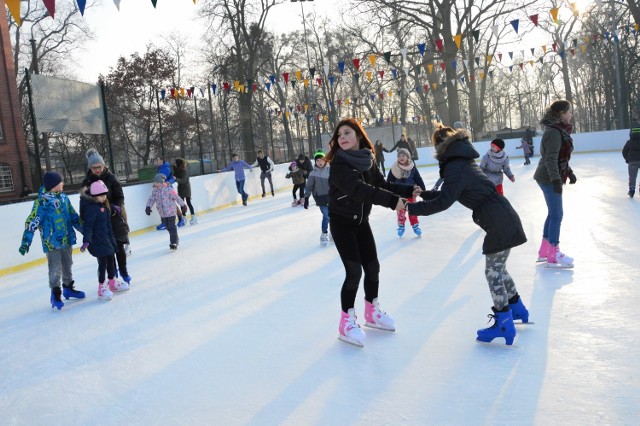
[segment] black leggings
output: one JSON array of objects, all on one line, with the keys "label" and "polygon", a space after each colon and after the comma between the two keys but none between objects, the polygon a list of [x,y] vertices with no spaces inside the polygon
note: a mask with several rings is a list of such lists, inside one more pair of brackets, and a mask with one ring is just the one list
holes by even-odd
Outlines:
[{"label": "black leggings", "polygon": [[302,200],[304,197],[305,187],[306,187],[305,183],[301,183],[303,184],[294,184],[292,192],[294,201],[296,198],[296,191],[300,190],[299,191],[299,198]]},{"label": "black leggings", "polygon": [[99,283],[104,283],[105,279],[105,271],[106,269],[106,274],[109,280],[115,278],[115,261],[113,255],[108,255],[110,256],[105,256],[97,257],[98,265],[98,275]]},{"label": "black leggings", "polygon": [[191,201],[191,197],[185,197],[184,199],[189,209],[191,215],[193,216],[195,215],[195,211],[193,206],[192,205]]},{"label": "black leggings", "polygon": [[343,222],[339,220],[330,219],[330,227],[333,239],[344,266],[346,275],[341,291],[341,308],[345,312],[354,307],[360,280],[364,269],[364,284],[365,300],[371,302],[378,297],[380,263],[379,264],[375,242],[370,226],[368,222],[357,225]]},{"label": "black leggings", "polygon": [[127,257],[126,252],[124,247],[126,243],[121,241],[116,241],[117,243],[118,250],[115,255],[116,257],[119,274],[120,277],[128,276],[127,261]]}]

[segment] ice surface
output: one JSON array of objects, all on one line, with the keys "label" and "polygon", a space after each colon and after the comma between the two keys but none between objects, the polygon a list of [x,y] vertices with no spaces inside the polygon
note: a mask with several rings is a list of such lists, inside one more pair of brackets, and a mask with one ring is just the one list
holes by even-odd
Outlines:
[{"label": "ice surface", "polygon": [[[74,255],[75,286],[87,292],[86,300],[66,302],[62,311],[50,310],[46,264],[4,277],[0,288],[0,423],[4,425],[182,425],[195,424],[218,425],[477,424],[638,424],[640,417],[639,260],[640,199],[627,197],[627,168],[619,152],[574,155],[572,166],[578,176],[578,184],[565,187],[561,248],[576,259],[574,270],[551,270],[535,263],[546,207],[532,176],[539,157],[528,167],[519,159],[511,159],[516,182],[504,181],[505,193],[520,214],[530,242],[513,250],[507,266],[536,325],[518,327],[517,350],[475,344],[476,329],[486,326],[491,301],[484,275],[484,258],[480,251],[484,233],[471,221],[471,212],[457,204],[444,214],[420,218],[423,236],[417,239],[409,229],[402,239],[397,238],[395,212],[375,207],[371,218],[381,263],[380,306],[396,318],[396,333],[368,329],[363,350],[337,340],[343,268],[334,246],[319,246],[321,213],[312,203],[308,210],[290,207],[290,191],[250,200],[248,207],[236,206],[199,217],[199,225],[180,228],[180,250],[170,254],[168,232],[152,231],[133,237],[129,265],[133,289],[107,302],[97,300],[96,260],[87,253]],[[437,169],[431,166],[420,170],[428,186],[436,182]],[[362,288],[355,308],[363,322]]]}]

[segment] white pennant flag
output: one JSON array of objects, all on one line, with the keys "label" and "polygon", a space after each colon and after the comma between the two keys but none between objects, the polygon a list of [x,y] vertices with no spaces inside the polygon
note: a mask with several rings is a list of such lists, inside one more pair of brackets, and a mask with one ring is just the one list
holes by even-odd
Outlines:
[{"label": "white pennant flag", "polygon": [[328,76],[330,67],[329,64],[325,64],[324,67],[324,75],[327,76]]},{"label": "white pennant flag", "polygon": [[401,48],[400,51],[403,57],[403,60],[406,60],[406,56],[408,51],[407,48]]},{"label": "white pennant flag", "polygon": [[496,37],[497,39],[499,35],[499,27],[498,25],[494,25],[492,28],[492,30],[494,34]]},{"label": "white pennant flag", "polygon": [[468,69],[468,59],[467,61],[466,59],[462,61],[465,69]]},{"label": "white pennant flag", "polygon": [[404,67],[406,68],[403,68],[405,75],[408,76],[409,71],[409,67]]},{"label": "white pennant flag", "polygon": [[117,7],[118,11],[120,11],[120,4],[121,0],[113,0],[116,7]]},{"label": "white pennant flag", "polygon": [[285,88],[285,83],[282,81],[278,81],[279,88],[280,87],[283,91]]},{"label": "white pennant flag", "polygon": [[342,81],[345,85],[347,81],[345,80],[347,79],[346,75],[343,74],[341,77],[342,79]]}]

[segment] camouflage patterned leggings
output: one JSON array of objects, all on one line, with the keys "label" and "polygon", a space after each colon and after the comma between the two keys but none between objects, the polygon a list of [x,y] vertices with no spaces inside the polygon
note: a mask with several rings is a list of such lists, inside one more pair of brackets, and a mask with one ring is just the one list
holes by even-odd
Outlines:
[{"label": "camouflage patterned leggings", "polygon": [[506,262],[510,253],[510,249],[504,251],[486,255],[486,260],[485,273],[494,305],[497,310],[503,309],[509,305],[509,299],[517,293],[514,281],[506,269]]}]

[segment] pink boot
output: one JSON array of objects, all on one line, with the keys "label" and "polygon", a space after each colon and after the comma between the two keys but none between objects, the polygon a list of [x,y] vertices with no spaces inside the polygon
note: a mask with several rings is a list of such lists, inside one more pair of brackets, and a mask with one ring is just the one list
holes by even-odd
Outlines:
[{"label": "pink boot", "polygon": [[121,292],[129,290],[129,284],[115,279],[109,279],[108,283],[110,291],[114,293],[119,292]]},{"label": "pink boot", "polygon": [[105,284],[107,283],[99,283],[98,292],[97,291],[99,300],[111,300],[113,296],[113,293],[109,290],[107,285]]},{"label": "pink boot", "polygon": [[371,303],[365,300],[365,325],[372,328],[377,328],[382,330],[391,331],[395,331],[395,323],[394,319],[390,317],[387,313],[381,310],[379,306],[378,300],[376,297]]},{"label": "pink boot", "polygon": [[547,257],[547,262],[546,267],[551,268],[573,268],[573,259],[567,256],[560,252],[558,246],[550,245]]},{"label": "pink boot", "polygon": [[537,262],[543,262],[547,260],[547,254],[549,250],[549,246],[550,246],[549,242],[547,239],[543,238],[538,252],[538,257]]},{"label": "pink boot", "polygon": [[363,343],[365,336],[364,332],[356,322],[357,318],[356,317],[354,308],[350,308],[347,313],[341,310],[341,317],[339,327],[339,339],[345,342],[360,347],[364,347]]}]

